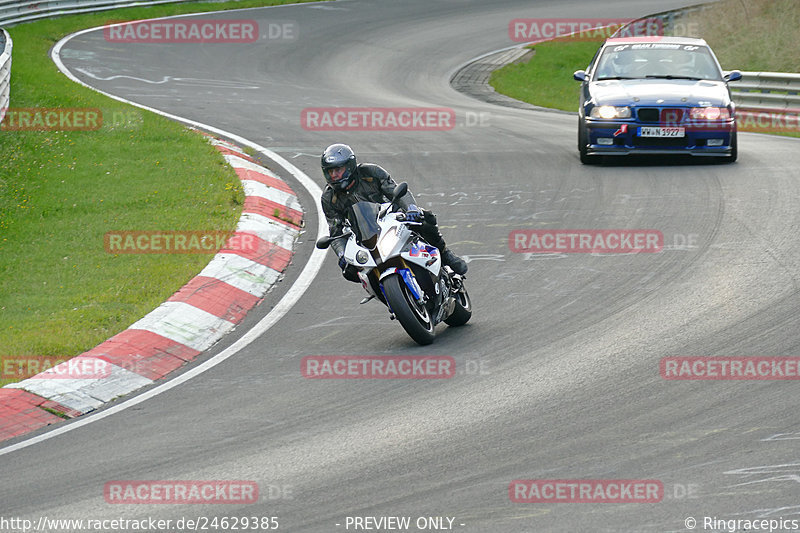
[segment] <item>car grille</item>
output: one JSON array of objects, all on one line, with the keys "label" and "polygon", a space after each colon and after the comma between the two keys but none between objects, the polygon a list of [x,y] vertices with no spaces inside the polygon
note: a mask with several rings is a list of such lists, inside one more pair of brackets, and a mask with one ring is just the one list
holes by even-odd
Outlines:
[{"label": "car grille", "polygon": [[638,121],[644,123],[659,123],[671,125],[676,125],[685,121],[686,108],[672,108],[639,108],[636,113]]},{"label": "car grille", "polygon": [[640,122],[651,122],[655,123],[659,122],[659,108],[640,108],[637,112],[637,117]]}]

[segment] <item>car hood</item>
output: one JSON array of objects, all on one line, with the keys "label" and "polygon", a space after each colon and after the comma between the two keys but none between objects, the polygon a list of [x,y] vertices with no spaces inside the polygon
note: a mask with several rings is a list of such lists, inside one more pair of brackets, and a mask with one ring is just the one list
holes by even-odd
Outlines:
[{"label": "car hood", "polygon": [[665,80],[661,79],[639,80],[607,80],[590,83],[590,92],[595,105],[673,106],[726,106],[730,102],[729,93],[725,82],[708,80]]}]

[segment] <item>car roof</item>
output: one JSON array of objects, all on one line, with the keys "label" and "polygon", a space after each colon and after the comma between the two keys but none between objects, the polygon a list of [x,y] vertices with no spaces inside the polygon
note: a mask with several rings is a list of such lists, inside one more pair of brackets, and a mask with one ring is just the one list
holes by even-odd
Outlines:
[{"label": "car roof", "polygon": [[638,37],[629,37],[609,38],[605,41],[604,45],[610,45],[657,42],[659,43],[688,45],[707,46],[705,39],[686,37],[658,36],[640,36]]}]

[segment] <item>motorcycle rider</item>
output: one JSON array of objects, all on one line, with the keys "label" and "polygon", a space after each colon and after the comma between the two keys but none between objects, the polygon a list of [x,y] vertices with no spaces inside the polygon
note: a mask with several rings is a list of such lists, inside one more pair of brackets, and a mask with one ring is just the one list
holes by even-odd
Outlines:
[{"label": "motorcycle rider", "polygon": [[[342,233],[348,210],[354,203],[361,201],[380,203],[391,201],[396,184],[387,172],[379,165],[367,163],[357,164],[355,153],[347,144],[336,143],[326,148],[321,157],[321,169],[327,184],[321,198],[323,212],[328,222],[331,237]],[[443,265],[449,266],[454,272],[463,275],[468,271],[466,262],[448,249],[437,225],[436,216],[431,212],[418,207],[410,191],[398,200],[397,204],[406,214],[406,220],[422,223],[417,231],[425,241],[439,249]],[[359,282],[355,267],[347,263],[344,258],[345,239],[338,239],[331,242],[331,247],[338,256],[338,263],[345,278],[351,281]]]}]

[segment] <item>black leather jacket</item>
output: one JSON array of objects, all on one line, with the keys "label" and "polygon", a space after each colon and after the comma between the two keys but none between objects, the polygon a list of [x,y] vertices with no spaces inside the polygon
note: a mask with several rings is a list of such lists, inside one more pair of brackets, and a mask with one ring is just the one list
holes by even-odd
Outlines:
[{"label": "black leather jacket", "polygon": [[[348,208],[359,201],[367,201],[379,203],[390,201],[396,184],[385,169],[375,164],[363,163],[356,168],[357,180],[351,189],[344,192],[336,191],[329,185],[324,190],[321,199],[322,209],[329,225],[330,235],[335,236],[341,234],[347,215]],[[407,210],[410,204],[417,204],[410,191],[398,200],[398,204],[401,209]],[[343,252],[346,244],[346,239],[339,239],[332,242],[331,247],[338,256]]]}]

